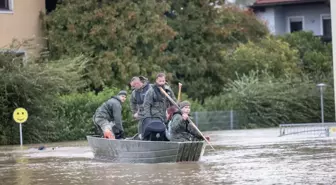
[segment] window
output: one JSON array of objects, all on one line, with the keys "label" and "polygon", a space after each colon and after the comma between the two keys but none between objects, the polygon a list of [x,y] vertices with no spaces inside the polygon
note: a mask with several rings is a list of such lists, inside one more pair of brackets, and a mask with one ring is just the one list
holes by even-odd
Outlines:
[{"label": "window", "polygon": [[322,15],[321,16],[321,35],[324,36],[331,36],[331,16],[328,14],[324,14]]},{"label": "window", "polygon": [[304,30],[304,17],[300,16],[296,17],[288,17],[288,32],[292,33],[293,32],[300,31]]},{"label": "window", "polygon": [[9,2],[8,1],[10,0],[0,0],[0,9],[5,10],[9,10]]},{"label": "window", "polygon": [[26,62],[27,58],[27,54],[26,51],[22,50],[10,49],[0,49],[0,53],[1,57],[8,57],[12,60],[20,60]]},{"label": "window", "polygon": [[0,0],[0,12],[12,11],[13,9],[13,0]]}]

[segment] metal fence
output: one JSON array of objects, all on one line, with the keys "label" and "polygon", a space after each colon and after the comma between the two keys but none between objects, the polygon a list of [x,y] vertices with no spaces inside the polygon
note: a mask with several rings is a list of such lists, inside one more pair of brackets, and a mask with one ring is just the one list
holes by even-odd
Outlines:
[{"label": "metal fence", "polygon": [[279,126],[280,130],[280,134],[279,136],[298,135],[308,135],[321,137],[323,136],[328,137],[330,133],[330,129],[336,127],[336,123],[332,122],[330,123],[307,123],[287,124],[280,124]]},{"label": "metal fence", "polygon": [[226,130],[239,129],[246,122],[246,118],[242,112],[236,111],[230,110],[232,111],[213,111],[199,112],[195,112],[191,113],[192,119],[201,131],[222,130]]},{"label": "metal fence", "polygon": [[[245,128],[249,125],[247,119],[247,115],[240,111],[229,110],[231,111],[216,111],[194,112],[191,113],[191,118],[201,131],[207,131],[226,130],[241,129]],[[327,137],[331,134],[336,137],[336,122],[330,122],[328,123],[303,123],[281,124],[279,126],[280,132],[279,136],[300,135],[312,136],[323,137]]]}]

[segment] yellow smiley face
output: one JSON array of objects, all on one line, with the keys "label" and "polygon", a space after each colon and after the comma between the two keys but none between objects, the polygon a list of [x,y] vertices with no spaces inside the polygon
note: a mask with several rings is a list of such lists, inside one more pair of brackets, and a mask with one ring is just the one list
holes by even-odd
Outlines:
[{"label": "yellow smiley face", "polygon": [[23,122],[27,121],[28,117],[28,113],[26,109],[22,108],[17,108],[13,113],[13,118],[15,122],[20,123],[25,123]]},{"label": "yellow smiley face", "polygon": [[336,132],[336,127],[332,127],[331,130],[331,132]]}]

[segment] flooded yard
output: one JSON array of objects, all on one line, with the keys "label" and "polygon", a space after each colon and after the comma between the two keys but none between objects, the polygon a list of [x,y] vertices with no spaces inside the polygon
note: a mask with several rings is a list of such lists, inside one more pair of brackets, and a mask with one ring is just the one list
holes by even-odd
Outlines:
[{"label": "flooded yard", "polygon": [[72,184],[89,185],[108,185],[112,184],[121,185],[139,184],[158,185],[170,185],[174,184],[193,185],[234,184],[280,184],[336,184],[336,169],[335,165],[336,143],[336,138],[328,137],[323,138],[303,136],[292,136],[278,137],[280,131],[276,128],[272,129],[241,130],[210,132],[205,134],[211,136],[216,152],[207,147],[204,155],[199,162],[195,163],[149,164],[117,164],[98,161],[93,159],[93,155],[86,141],[44,144],[45,150],[37,150],[38,145],[25,145],[23,149],[17,146],[6,146],[0,147],[0,184],[9,185],[68,185]]}]

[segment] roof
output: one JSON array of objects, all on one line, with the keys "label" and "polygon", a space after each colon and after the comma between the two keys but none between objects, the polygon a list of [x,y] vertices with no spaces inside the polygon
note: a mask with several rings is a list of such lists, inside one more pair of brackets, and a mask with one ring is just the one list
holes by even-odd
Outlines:
[{"label": "roof", "polygon": [[283,5],[300,4],[312,3],[325,2],[329,2],[329,0],[256,0],[256,2],[250,7],[259,7],[270,6]]}]

